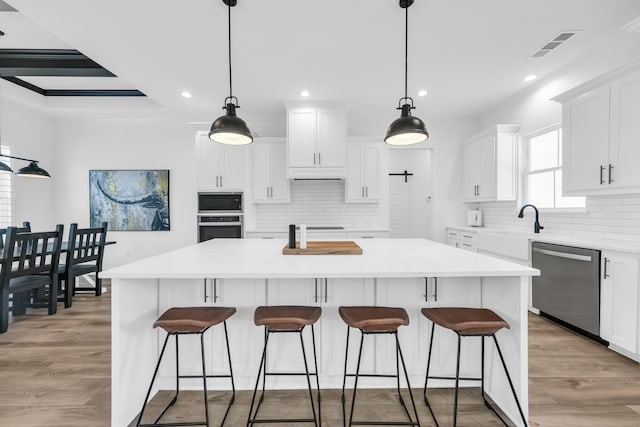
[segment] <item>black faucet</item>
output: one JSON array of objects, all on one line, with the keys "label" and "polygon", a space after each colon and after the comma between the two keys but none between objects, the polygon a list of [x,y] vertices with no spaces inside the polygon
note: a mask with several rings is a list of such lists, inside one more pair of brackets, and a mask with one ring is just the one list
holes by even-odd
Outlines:
[{"label": "black faucet", "polygon": [[544,229],[544,227],[540,225],[539,220],[539,212],[537,208],[534,205],[530,204],[526,204],[521,208],[519,213],[517,217],[522,218],[524,217],[523,213],[525,209],[525,208],[530,207],[534,209],[535,213],[534,233],[539,233],[541,229]]}]

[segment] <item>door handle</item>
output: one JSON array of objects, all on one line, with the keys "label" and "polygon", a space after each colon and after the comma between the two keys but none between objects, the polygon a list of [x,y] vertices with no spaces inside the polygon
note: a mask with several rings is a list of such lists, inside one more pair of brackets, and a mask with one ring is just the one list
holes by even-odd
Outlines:
[{"label": "door handle", "polygon": [[434,277],[434,301],[437,302],[438,300],[438,278],[436,277]]},{"label": "door handle", "polygon": [[321,153],[318,153],[318,165],[321,165]]},{"label": "door handle", "polygon": [[313,156],[313,164],[316,165],[316,154],[314,151]]},{"label": "door handle", "polygon": [[223,176],[220,176],[220,186],[222,189],[223,185]]},{"label": "door handle", "polygon": [[217,280],[215,277],[213,280],[213,301],[214,305],[216,303],[218,298],[217,291]]},{"label": "door handle", "polygon": [[538,253],[551,256],[569,259],[580,261],[591,262],[592,258],[591,256],[575,254],[571,253],[563,252],[537,248],[533,248],[532,251]]},{"label": "door handle", "polygon": [[314,279],[315,285],[315,293],[314,302],[317,303],[318,301],[318,279],[316,278]]},{"label": "door handle", "polygon": [[220,187],[219,186],[219,176],[216,176],[216,188]]},{"label": "door handle", "polygon": [[206,303],[208,299],[207,290],[207,278],[203,279],[204,285],[204,303]]},{"label": "door handle", "polygon": [[603,278],[606,279],[610,277],[610,275],[608,272],[608,264],[610,260],[606,257],[604,259],[604,267]]},{"label": "door handle", "polygon": [[368,198],[368,186],[365,186],[365,198]]},{"label": "door handle", "polygon": [[361,187],[362,198],[364,198],[364,186]]},{"label": "door handle", "polygon": [[614,182],[612,176],[612,171],[614,167],[612,164],[609,164],[608,167],[608,183],[610,184]]},{"label": "door handle", "polygon": [[604,180],[603,174],[605,169],[603,165],[600,165],[600,184],[603,185],[605,183]]},{"label": "door handle", "polygon": [[326,277],[324,280],[325,286],[324,295],[325,303],[329,302],[328,301],[328,280]]},{"label": "door handle", "polygon": [[425,302],[429,302],[428,295],[428,279],[426,276],[424,279],[424,286],[425,294],[424,292]]}]

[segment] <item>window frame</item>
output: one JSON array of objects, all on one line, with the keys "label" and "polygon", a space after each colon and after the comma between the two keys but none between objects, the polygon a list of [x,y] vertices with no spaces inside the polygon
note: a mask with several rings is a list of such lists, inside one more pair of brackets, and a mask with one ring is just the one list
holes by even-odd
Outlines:
[{"label": "window frame", "polygon": [[[529,202],[528,197],[529,190],[528,185],[528,177],[532,174],[536,174],[546,172],[552,172],[555,174],[557,170],[562,175],[562,146],[559,146],[559,157],[558,166],[550,167],[542,169],[536,169],[533,173],[530,169],[530,141],[539,136],[555,131],[560,131],[562,134],[562,122],[558,122],[522,136],[522,168],[521,179],[522,177],[521,192],[522,196],[519,204],[522,205]],[[538,209],[541,211],[560,214],[564,213],[569,214],[581,213],[586,211],[586,197],[585,200],[585,205],[581,207],[556,207],[556,194],[554,194],[554,207],[543,207]],[[561,138],[560,143],[563,143]]]},{"label": "window frame", "polygon": [[[14,184],[13,180],[14,178],[12,173],[0,173],[0,190],[4,184],[3,181],[8,182],[8,190],[9,194],[8,197],[3,197],[0,191],[0,202],[5,203],[5,202],[9,204],[7,211],[9,216],[4,216],[1,209],[0,212],[0,228],[5,228],[8,226],[12,225],[14,201]],[[11,147],[0,143],[0,152],[6,155],[11,155]],[[11,159],[6,157],[0,157],[0,161],[1,161],[11,167]]]}]

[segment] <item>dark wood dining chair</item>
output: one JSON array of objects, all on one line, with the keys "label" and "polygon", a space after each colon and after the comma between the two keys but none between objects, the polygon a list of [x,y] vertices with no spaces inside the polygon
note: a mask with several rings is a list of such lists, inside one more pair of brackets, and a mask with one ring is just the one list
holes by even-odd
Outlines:
[{"label": "dark wood dining chair", "polygon": [[[17,233],[20,233],[31,232],[31,229],[30,222],[26,221],[24,221],[22,227],[16,227]],[[4,247],[6,238],[7,229],[5,228],[1,228],[0,231],[0,249],[1,251]]]},{"label": "dark wood dining chair", "polygon": [[14,307],[9,307],[9,298],[11,294],[24,292],[35,289],[43,288],[47,290],[48,298],[48,315],[56,314],[57,306],[58,274],[58,267],[64,227],[60,223],[53,232],[19,233],[16,227],[7,227],[5,246],[2,253],[0,273],[0,333],[6,332],[8,328],[8,319],[9,311]]},{"label": "dark wood dining chair", "polygon": [[[64,298],[65,308],[71,307],[73,296],[77,290],[88,290],[95,291],[95,296],[100,296],[102,292],[102,282],[98,275],[102,268],[103,256],[106,239],[107,227],[107,222],[103,222],[101,227],[79,229],[77,224],[73,222],[70,226],[69,237],[67,245],[66,258],[65,263],[60,266],[59,283],[61,286],[64,281]],[[95,288],[83,287],[75,287],[75,278],[91,273],[96,273]]]}]

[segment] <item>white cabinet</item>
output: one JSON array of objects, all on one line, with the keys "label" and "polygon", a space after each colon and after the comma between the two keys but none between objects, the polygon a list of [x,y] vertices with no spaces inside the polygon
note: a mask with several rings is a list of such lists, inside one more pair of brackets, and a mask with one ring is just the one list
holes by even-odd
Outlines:
[{"label": "white cabinet", "polygon": [[390,231],[376,230],[370,231],[363,230],[359,231],[347,231],[347,238],[352,239],[360,239],[381,238],[389,238]]},{"label": "white cabinet", "polygon": [[288,108],[287,113],[287,139],[288,161],[288,178],[345,178],[345,146],[347,127],[345,110],[337,108]]},{"label": "white cabinet", "polygon": [[[238,377],[255,377],[258,367],[262,342],[262,329],[253,326],[253,315],[255,307],[265,304],[264,280],[254,279],[221,280],[208,279],[163,279],[159,286],[159,313],[171,307],[213,306],[236,307],[237,311],[227,322],[234,375]],[[208,373],[224,374],[229,372],[224,329],[221,324],[212,328],[204,334],[206,360]],[[199,336],[180,336],[180,367],[182,375],[201,375],[200,347]],[[175,353],[174,340],[170,339],[160,371],[161,380],[173,385],[175,380]],[[193,386],[201,386],[201,380],[192,380]],[[160,333],[163,340],[165,333]],[[226,388],[229,383],[223,383]]]},{"label": "white cabinet", "polygon": [[[330,377],[331,386],[336,387],[341,384],[346,337],[346,325],[339,316],[337,308],[341,305],[374,305],[374,287],[372,279],[343,279],[337,280],[320,278],[318,279],[270,279],[268,283],[268,305],[309,305],[322,307],[322,315],[315,327],[315,334],[319,368],[321,373]],[[303,369],[299,339],[291,334],[277,334],[270,338],[268,362],[269,368],[275,371]],[[312,364],[311,334],[306,331],[305,340],[308,358]],[[371,370],[373,366],[373,353],[363,358],[363,369]],[[358,335],[352,331],[350,338],[350,349],[357,349]]]},{"label": "white cabinet", "polygon": [[519,129],[519,125],[496,125],[485,131],[470,138],[465,144],[463,150],[464,168],[463,185],[464,200],[470,202],[516,200],[517,194],[517,133]]},{"label": "white cabinet", "polygon": [[382,143],[350,143],[347,149],[347,172],[345,198],[346,203],[353,202],[359,203],[374,202],[379,202],[380,196],[379,188],[380,184],[382,149]]},{"label": "white cabinet", "polygon": [[640,70],[616,72],[596,79],[555,98],[563,103],[563,195],[589,195],[634,193],[640,191],[640,171],[637,167],[637,160],[640,156],[640,123],[637,119],[637,113],[640,106]]},{"label": "white cabinet", "polygon": [[600,315],[601,323],[601,337],[609,342],[614,350],[621,350],[634,354],[638,354],[638,313],[639,309],[638,278],[638,257],[614,252],[602,252],[601,260],[601,311]]},{"label": "white cabinet", "polygon": [[286,176],[286,147],[285,140],[280,138],[257,138],[253,144],[253,166],[252,170],[253,192],[253,203],[288,203],[290,199],[289,192],[289,182]]},{"label": "white cabinet", "polygon": [[447,228],[447,243],[448,245],[467,250],[474,252],[478,252],[478,233],[454,228]]},{"label": "white cabinet", "polygon": [[198,132],[196,136],[197,152],[197,176],[198,190],[203,191],[212,191],[243,190],[245,185],[245,170],[246,146],[234,146],[222,144],[213,141],[208,138],[208,134],[204,132]]},{"label": "white cabinet", "polygon": [[[481,307],[481,278],[413,278],[411,279],[377,279],[376,305],[398,307],[403,307],[407,310],[410,320],[410,325],[399,328],[399,337],[408,371],[410,375],[419,376],[423,382],[426,368],[428,344],[430,339],[431,323],[420,313],[423,307]],[[436,327],[432,353],[432,365],[443,372],[455,372],[455,366],[457,343],[457,335],[451,331]],[[377,340],[377,350],[376,371],[380,373],[394,373],[396,368],[395,349],[392,336],[380,336]],[[479,349],[479,340],[469,340],[464,342],[465,349],[462,355],[461,364],[461,372],[468,373],[477,369]]]}]

